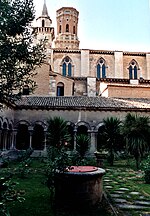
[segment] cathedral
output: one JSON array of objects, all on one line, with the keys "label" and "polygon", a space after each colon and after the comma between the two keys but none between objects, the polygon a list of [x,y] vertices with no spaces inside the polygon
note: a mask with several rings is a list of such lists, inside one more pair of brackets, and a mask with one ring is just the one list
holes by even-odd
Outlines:
[{"label": "cathedral", "polygon": [[71,149],[76,149],[76,134],[84,133],[90,137],[89,153],[92,154],[96,151],[98,142],[98,134],[104,118],[112,116],[118,117],[122,120],[128,112],[149,116],[150,110],[150,53],[142,52],[131,52],[102,50],[80,49],[80,41],[78,37],[78,31],[79,11],[72,7],[62,7],[56,11],[57,28],[54,29],[45,1],[41,15],[36,19],[33,27],[36,34],[34,39],[34,43],[38,43],[42,39],[46,39],[46,57],[45,61],[41,67],[37,69],[37,76],[34,78],[38,86],[32,95],[29,95],[28,89],[24,89],[23,95],[22,99],[10,104],[7,102],[0,111],[0,150],[7,150],[13,148],[24,150],[30,147],[34,149],[37,155],[46,150],[47,119],[51,117],[58,116],[63,117],[67,122],[69,131],[72,137]]}]

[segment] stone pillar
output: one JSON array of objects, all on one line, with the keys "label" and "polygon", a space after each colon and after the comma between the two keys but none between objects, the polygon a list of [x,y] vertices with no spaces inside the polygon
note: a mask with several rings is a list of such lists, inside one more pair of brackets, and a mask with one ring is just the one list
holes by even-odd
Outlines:
[{"label": "stone pillar", "polygon": [[12,132],[12,136],[11,149],[15,149],[16,147],[16,140],[17,130],[15,128]]},{"label": "stone pillar", "polygon": [[147,53],[146,56],[146,71],[147,69],[146,73],[146,77],[142,77],[145,79],[150,79],[150,53]]},{"label": "stone pillar", "polygon": [[75,129],[74,132],[74,146],[73,151],[76,152],[76,141],[77,129]]},{"label": "stone pillar", "polygon": [[4,129],[4,133],[3,144],[3,150],[7,150],[7,138],[8,130],[6,129]]},{"label": "stone pillar", "polygon": [[33,129],[34,128],[30,127],[29,128],[30,139],[29,148],[32,148],[32,139],[33,133]]},{"label": "stone pillar", "polygon": [[0,149],[2,149],[2,130],[0,130]]},{"label": "stone pillar", "polygon": [[123,78],[123,52],[121,51],[116,51],[114,52],[115,62],[115,72],[114,77],[117,78]]},{"label": "stone pillar", "polygon": [[47,139],[46,136],[47,138],[47,133],[45,129],[44,131],[44,149],[42,150],[46,151],[47,149]]},{"label": "stone pillar", "polygon": [[90,138],[91,136],[90,145],[91,143],[90,147],[89,152],[90,155],[94,155],[94,153],[96,150],[96,135],[95,131],[91,130],[93,131],[90,131]]},{"label": "stone pillar", "polygon": [[56,96],[56,81],[54,76],[52,75],[50,75],[49,78],[49,95],[52,96]]},{"label": "stone pillar", "polygon": [[89,76],[89,50],[81,50],[81,77],[85,77]]}]

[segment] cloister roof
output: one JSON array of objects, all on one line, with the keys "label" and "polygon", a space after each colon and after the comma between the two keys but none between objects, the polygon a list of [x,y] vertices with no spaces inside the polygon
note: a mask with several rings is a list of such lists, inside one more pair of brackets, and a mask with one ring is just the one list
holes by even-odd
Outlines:
[{"label": "cloister roof", "polygon": [[123,98],[117,98],[97,97],[91,97],[83,96],[79,97],[79,96],[64,97],[36,96],[23,96],[22,99],[15,101],[15,108],[18,109],[44,109],[48,110],[50,109],[54,110],[58,109],[60,110],[64,109],[71,110],[89,110],[93,111],[102,110],[110,110],[114,111],[121,110],[125,110],[146,111],[150,111],[150,99],[143,99]]}]

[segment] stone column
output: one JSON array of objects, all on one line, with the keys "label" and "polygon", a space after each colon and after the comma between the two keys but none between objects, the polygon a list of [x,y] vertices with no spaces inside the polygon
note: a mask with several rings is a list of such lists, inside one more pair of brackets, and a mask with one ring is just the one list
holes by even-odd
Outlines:
[{"label": "stone column", "polygon": [[17,130],[15,128],[12,132],[12,136],[11,149],[15,149],[16,147],[16,140]]},{"label": "stone column", "polygon": [[46,151],[47,149],[47,137],[46,139],[47,135],[47,132],[44,128],[44,149],[42,150]]},{"label": "stone column", "polygon": [[29,147],[30,148],[32,148],[32,141],[33,131],[33,127],[29,127],[30,140]]},{"label": "stone column", "polygon": [[89,152],[90,155],[94,155],[94,153],[96,150],[96,134],[94,130],[91,130],[90,133],[90,138],[91,136],[90,145],[91,143],[90,147]]},{"label": "stone column", "polygon": [[7,138],[8,130],[6,129],[4,129],[4,133],[3,146],[3,150],[7,150]]},{"label": "stone column", "polygon": [[2,135],[2,130],[0,130],[0,149],[2,149],[2,140],[1,133]]},{"label": "stone column", "polygon": [[74,132],[74,147],[73,151],[76,152],[76,141],[77,129],[75,129]]}]

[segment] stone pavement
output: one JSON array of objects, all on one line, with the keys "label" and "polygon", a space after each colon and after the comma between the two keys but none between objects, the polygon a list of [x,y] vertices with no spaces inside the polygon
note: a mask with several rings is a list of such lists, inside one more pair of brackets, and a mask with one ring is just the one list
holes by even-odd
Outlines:
[{"label": "stone pavement", "polygon": [[104,189],[106,193],[111,200],[113,204],[123,215],[128,216],[136,215],[137,216],[150,216],[150,197],[144,195],[139,192],[134,190],[135,189],[130,186],[122,187],[123,183],[126,180],[120,177],[114,179],[114,175],[112,179],[111,176],[112,178],[111,173],[110,175],[106,175],[104,178]]}]

